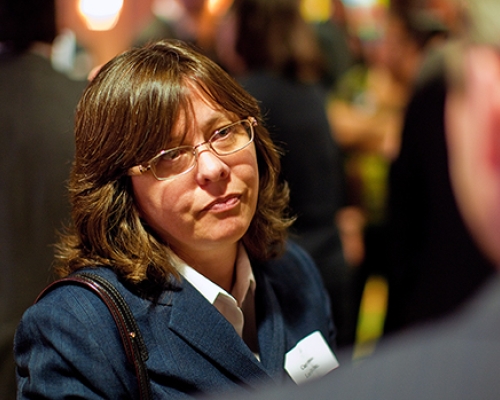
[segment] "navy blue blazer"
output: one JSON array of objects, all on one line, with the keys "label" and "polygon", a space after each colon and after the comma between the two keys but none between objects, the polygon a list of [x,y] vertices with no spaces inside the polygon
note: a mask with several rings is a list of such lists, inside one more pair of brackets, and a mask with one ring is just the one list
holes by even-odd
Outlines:
[{"label": "navy blue blazer", "polygon": [[[243,388],[247,390],[269,384],[279,384],[291,381],[284,369],[284,355],[302,339],[315,331],[320,331],[333,349],[335,333],[330,313],[329,300],[315,265],[309,256],[295,244],[288,243],[286,252],[280,259],[264,263],[251,262],[258,289],[255,295],[260,363],[255,357],[231,325],[189,282],[182,280],[177,289],[164,291],[156,304],[135,294],[121,283],[110,269],[100,268],[95,271],[113,283],[125,298],[135,316],[149,351],[147,366],[154,398],[179,398],[190,395],[226,393]],[[129,368],[115,323],[105,305],[96,295],[85,288],[73,285],[65,285],[56,288],[27,310],[17,330],[15,341],[15,351],[18,379],[18,398],[41,398],[60,399],[69,397],[90,399],[107,398],[137,398],[137,385],[133,369]]]}]

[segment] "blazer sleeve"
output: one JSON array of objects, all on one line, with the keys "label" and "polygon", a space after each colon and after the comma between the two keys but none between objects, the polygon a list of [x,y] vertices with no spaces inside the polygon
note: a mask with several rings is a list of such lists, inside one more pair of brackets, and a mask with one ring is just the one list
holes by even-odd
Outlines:
[{"label": "blazer sleeve", "polygon": [[133,370],[128,368],[124,349],[113,319],[106,306],[97,296],[86,289],[68,285],[56,289],[48,294],[38,303],[28,309],[22,319],[15,336],[14,347],[18,380],[18,399],[38,398],[43,399],[83,398],[88,399],[101,399],[106,397],[106,393],[113,393],[116,398],[137,398],[137,388]]}]

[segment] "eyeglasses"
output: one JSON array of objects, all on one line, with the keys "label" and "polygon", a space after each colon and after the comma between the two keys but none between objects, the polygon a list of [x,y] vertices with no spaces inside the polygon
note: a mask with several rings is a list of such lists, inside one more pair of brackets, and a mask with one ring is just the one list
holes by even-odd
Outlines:
[{"label": "eyeglasses", "polygon": [[162,181],[173,179],[192,170],[196,165],[200,147],[206,145],[218,156],[225,156],[233,154],[245,148],[253,142],[254,136],[253,126],[257,125],[256,118],[249,117],[218,129],[212,135],[209,140],[198,144],[194,146],[183,146],[161,151],[144,165],[139,165],[131,168],[129,172],[132,175],[145,172],[151,170],[156,179]]}]

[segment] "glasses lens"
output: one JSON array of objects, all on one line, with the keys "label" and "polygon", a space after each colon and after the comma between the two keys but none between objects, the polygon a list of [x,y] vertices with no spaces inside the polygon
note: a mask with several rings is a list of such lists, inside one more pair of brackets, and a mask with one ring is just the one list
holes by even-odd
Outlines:
[{"label": "glasses lens", "polygon": [[253,139],[253,129],[249,120],[243,120],[222,128],[215,132],[210,141],[212,149],[219,155],[228,155],[243,149],[251,143]]},{"label": "glasses lens", "polygon": [[151,168],[155,176],[159,179],[165,180],[187,171],[195,164],[195,156],[192,147],[186,146],[184,147],[180,147],[169,150],[163,151],[150,162]]}]

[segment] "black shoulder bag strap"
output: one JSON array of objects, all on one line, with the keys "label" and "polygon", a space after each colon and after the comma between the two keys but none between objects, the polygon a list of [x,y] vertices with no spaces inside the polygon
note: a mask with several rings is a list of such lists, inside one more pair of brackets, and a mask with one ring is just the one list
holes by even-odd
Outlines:
[{"label": "black shoulder bag strap", "polygon": [[104,302],[112,315],[120,334],[128,360],[134,367],[138,382],[140,397],[141,400],[147,400],[152,398],[151,395],[150,383],[145,362],[148,358],[148,351],[134,317],[128,305],[123,297],[113,285],[103,277],[95,274],[81,272],[55,281],[46,287],[39,295],[35,301],[35,303],[47,293],[55,287],[65,284],[75,284],[83,286],[89,289],[99,296]]}]

